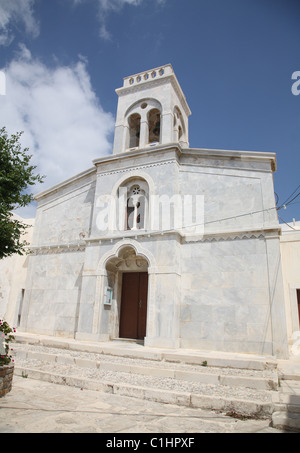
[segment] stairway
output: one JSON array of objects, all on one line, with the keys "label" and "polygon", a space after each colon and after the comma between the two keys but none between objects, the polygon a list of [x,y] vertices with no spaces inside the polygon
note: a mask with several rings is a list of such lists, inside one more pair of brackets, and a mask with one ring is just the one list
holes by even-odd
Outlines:
[{"label": "stairway", "polygon": [[300,365],[298,360],[295,364],[292,360],[287,363],[279,362],[278,366],[279,384],[278,392],[273,396],[274,407],[274,411],[272,415],[272,426],[279,429],[284,429],[288,431],[300,432]]},{"label": "stairway", "polygon": [[49,337],[24,333],[16,335],[16,341],[13,346],[16,375],[80,388],[112,393],[119,395],[184,406],[232,413],[255,418],[271,418],[274,408],[274,397],[277,402],[279,393],[277,363],[273,358],[248,355],[186,350],[164,350],[144,347],[143,345],[121,341],[102,343],[79,342],[74,340]]}]

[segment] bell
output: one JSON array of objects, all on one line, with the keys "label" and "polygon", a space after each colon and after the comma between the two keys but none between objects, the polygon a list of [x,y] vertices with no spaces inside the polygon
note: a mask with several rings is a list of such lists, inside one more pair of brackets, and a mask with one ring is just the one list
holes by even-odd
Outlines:
[{"label": "bell", "polygon": [[160,131],[160,123],[158,120],[158,123],[157,121],[153,130],[153,132],[155,135],[159,135]]}]

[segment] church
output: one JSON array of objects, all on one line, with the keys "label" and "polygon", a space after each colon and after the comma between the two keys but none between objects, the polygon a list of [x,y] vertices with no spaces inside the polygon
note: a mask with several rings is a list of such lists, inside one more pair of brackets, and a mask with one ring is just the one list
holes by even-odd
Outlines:
[{"label": "church", "polygon": [[113,154],[93,160],[89,169],[35,196],[38,205],[25,288],[19,303],[19,331],[98,342],[120,340],[140,342],[145,347],[209,350],[269,355],[281,358],[289,357],[283,283],[280,255],[280,233],[273,187],[273,173],[276,169],[276,156],[272,153],[189,148],[189,117],[191,112],[171,64],[123,78],[123,87],[116,89],[118,99],[113,150]]}]

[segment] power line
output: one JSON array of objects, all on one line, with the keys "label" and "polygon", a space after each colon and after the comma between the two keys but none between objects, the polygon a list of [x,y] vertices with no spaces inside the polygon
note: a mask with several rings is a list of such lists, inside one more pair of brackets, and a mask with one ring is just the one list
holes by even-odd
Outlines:
[{"label": "power line", "polygon": [[[192,228],[198,226],[204,226],[209,224],[231,220],[247,216],[265,212],[275,209],[278,211],[284,207],[285,207],[291,204],[296,204],[299,202],[292,203],[300,194],[300,192],[293,198],[289,201],[288,201],[291,196],[297,191],[300,186],[300,184],[286,200],[282,205],[278,207],[276,206],[260,210],[250,212],[242,214],[233,215],[233,216],[220,219],[213,220],[208,222],[196,223],[189,225],[185,225],[180,228],[182,230],[189,228]],[[174,229],[169,229],[167,230],[162,230],[164,231],[158,230],[150,232],[153,233],[166,233],[174,231]],[[279,218],[291,228],[295,230],[296,231],[300,231],[293,228],[286,222],[277,214]],[[279,196],[276,193],[277,197]]]},{"label": "power line", "polygon": [[294,228],[283,219],[278,215],[279,218],[290,228],[295,231],[299,231],[299,229]]},{"label": "power line", "polygon": [[[300,185],[297,186],[297,187],[287,199],[280,205],[278,209],[280,209],[286,205],[288,204],[296,198],[293,198],[293,199],[289,201],[289,200],[295,193],[300,187]],[[296,197],[300,194],[300,192],[299,192]]]},{"label": "power line", "polygon": [[285,205],[287,206],[288,205],[300,195],[300,191],[298,194],[287,203]]},{"label": "power line", "polygon": [[285,203],[278,207],[278,211],[279,210],[283,208],[286,209],[286,207],[290,205],[291,203],[292,205],[292,201],[296,199],[300,194],[300,191],[298,194],[289,201],[286,203]]},{"label": "power line", "polygon": [[[199,226],[203,226],[214,223],[221,222],[228,220],[231,220],[247,216],[265,212],[270,211],[274,209],[279,210],[283,207],[291,204],[295,204],[300,203],[300,202],[298,202],[292,203],[293,200],[297,198],[300,194],[300,191],[296,196],[285,205],[278,207],[275,206],[273,207],[260,210],[232,216],[230,217],[219,219],[213,220],[208,222],[196,223],[186,226],[182,226],[182,229],[194,227]],[[171,230],[165,230],[162,232],[170,232],[174,230],[169,229]],[[278,215],[279,218],[285,223],[286,223],[282,218]],[[293,193],[295,193],[296,189]],[[293,194],[289,195],[292,196]],[[290,226],[289,224],[286,225]],[[298,231],[300,230],[295,230]]]},{"label": "power line", "polygon": [[[213,220],[208,222],[196,223],[189,225],[185,225],[180,228],[181,229],[189,228],[199,226],[203,226],[214,223],[235,219],[242,217],[256,214],[268,211],[275,209],[279,209],[275,206],[276,207],[273,207],[261,210],[250,212],[243,214],[235,215],[230,217],[219,219]],[[162,230],[164,231],[157,230],[151,233],[163,233],[172,232],[173,230],[174,229],[171,229],[167,230]]]}]

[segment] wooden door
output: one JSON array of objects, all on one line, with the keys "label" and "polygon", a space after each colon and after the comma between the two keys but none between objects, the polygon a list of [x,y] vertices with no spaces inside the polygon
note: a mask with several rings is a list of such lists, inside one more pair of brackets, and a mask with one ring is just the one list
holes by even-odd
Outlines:
[{"label": "wooden door", "polygon": [[124,273],[122,279],[122,294],[121,305],[120,326],[120,330],[119,334],[120,338],[144,339],[146,335],[147,307],[148,279],[148,273],[140,272],[134,273]]}]

